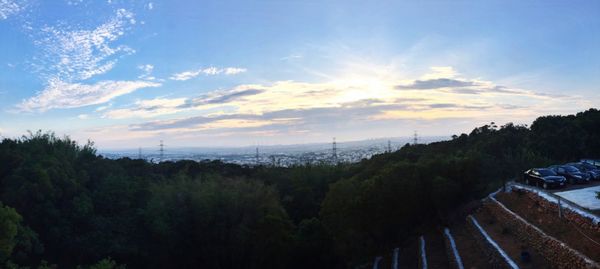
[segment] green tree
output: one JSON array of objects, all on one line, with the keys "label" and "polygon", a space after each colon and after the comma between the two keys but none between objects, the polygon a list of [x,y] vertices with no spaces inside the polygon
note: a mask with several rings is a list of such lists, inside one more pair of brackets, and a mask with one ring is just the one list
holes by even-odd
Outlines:
[{"label": "green tree", "polygon": [[2,262],[11,256],[13,249],[17,243],[16,238],[22,217],[18,214],[16,210],[7,206],[4,206],[2,202],[0,202],[0,262]]}]

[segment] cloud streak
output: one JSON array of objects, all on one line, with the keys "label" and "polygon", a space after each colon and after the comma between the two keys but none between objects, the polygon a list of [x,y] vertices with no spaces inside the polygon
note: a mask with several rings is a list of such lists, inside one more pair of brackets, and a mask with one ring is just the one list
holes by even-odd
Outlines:
[{"label": "cloud streak", "polygon": [[[402,129],[418,130],[451,128],[450,132],[471,127],[475,124],[497,121],[526,122],[548,107],[562,111],[572,109],[575,98],[553,98],[527,90],[510,88],[487,81],[462,77],[455,72],[440,72],[436,68],[434,76],[425,75],[416,80],[408,80],[384,74],[380,77],[353,75],[347,78],[316,83],[289,81],[280,81],[268,84],[244,84],[229,89],[210,92],[198,97],[158,98],[137,101],[133,104],[115,109],[108,109],[100,112],[103,117],[116,119],[135,118],[146,119],[130,125],[121,125],[114,130],[125,130],[127,137],[155,138],[165,136],[184,141],[196,141],[200,137],[217,141],[232,140],[257,139],[266,135],[275,141],[300,140],[307,136],[318,137],[329,137],[342,133],[380,136],[384,132],[394,131],[390,127],[401,123]],[[419,89],[398,89],[398,85],[416,85]]]},{"label": "cloud streak", "polygon": [[131,93],[139,89],[149,87],[158,87],[162,84],[144,81],[103,81],[93,84],[70,83],[57,80],[52,80],[44,90],[33,97],[22,101],[17,107],[18,110],[29,112],[35,111],[42,112],[56,108],[73,108],[105,103],[119,96]]},{"label": "cloud streak", "polygon": [[156,78],[153,76],[152,75],[153,69],[154,71],[154,66],[150,64],[145,64],[137,66],[139,67],[137,68],[142,71],[142,74],[138,76],[138,78],[143,79],[151,80],[155,80]]},{"label": "cloud streak", "polygon": [[209,76],[222,74],[229,75],[233,75],[246,72],[248,70],[244,68],[232,67],[223,68],[211,67],[206,68],[194,70],[177,73],[173,74],[170,78],[171,80],[182,81],[188,80],[196,77],[202,74]]},{"label": "cloud streak", "polygon": [[166,99],[162,98],[154,98],[156,99],[144,100],[139,100],[134,103],[134,107],[126,108],[115,109],[107,111],[103,114],[104,118],[118,119],[133,118],[131,117],[149,118],[164,115],[172,114],[181,111],[180,107],[185,104],[187,99],[185,98]]},{"label": "cloud streak", "polygon": [[110,110],[104,113],[103,117],[107,118],[118,119],[130,118],[134,117],[147,118],[155,117],[163,115],[173,114],[190,109],[201,109],[207,106],[225,105],[231,102],[241,99],[245,97],[259,94],[263,92],[263,90],[251,89],[231,89],[233,90],[220,91],[194,98],[174,98],[170,99],[162,98],[158,98],[146,100],[138,100],[130,107]]},{"label": "cloud streak", "polygon": [[[543,102],[549,102],[549,96],[529,91],[504,87],[490,82],[456,77],[456,72],[445,72],[453,77],[403,81],[395,79],[382,79],[353,76],[351,80],[346,79],[321,83],[309,83],[289,81],[280,81],[269,85],[253,84],[242,85],[226,90],[214,91],[196,98],[182,98],[140,101],[128,107],[106,112],[105,117],[112,118],[135,117],[150,118],[169,114],[188,113],[201,113],[205,116],[230,114],[249,115],[267,115],[274,112],[289,111],[324,111],[323,109],[343,110],[350,107],[354,109],[361,107],[375,108],[379,115],[368,115],[372,119],[400,117],[405,118],[411,113],[422,114],[429,118],[443,118],[447,112],[456,113],[463,111],[467,112],[476,110],[507,111]],[[514,96],[527,96],[532,98],[518,98],[513,107],[500,106],[507,103],[507,98],[514,99]],[[434,69],[436,77],[441,74],[438,69]],[[348,110],[349,115],[357,115]],[[402,85],[400,91],[398,85]]]},{"label": "cloud streak", "polygon": [[399,85],[395,87],[398,89],[417,89],[424,90],[445,88],[456,87],[468,87],[478,85],[474,82],[447,78],[438,78],[440,79],[420,80],[416,80],[412,83],[407,85]]}]

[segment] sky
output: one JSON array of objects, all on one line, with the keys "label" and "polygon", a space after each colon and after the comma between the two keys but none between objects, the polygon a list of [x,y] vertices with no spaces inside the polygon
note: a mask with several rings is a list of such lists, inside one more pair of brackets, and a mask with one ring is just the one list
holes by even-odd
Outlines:
[{"label": "sky", "polygon": [[469,132],[474,128],[491,122],[529,124],[539,115],[570,114],[600,106],[600,1],[290,1],[221,1],[39,0],[0,0],[0,136],[13,138],[38,130],[51,131],[60,136],[67,135],[81,143],[91,139],[100,150],[156,146],[163,139],[168,146],[222,147],[327,142],[335,137],[340,141],[387,137],[409,137],[417,130],[421,136],[449,136]]}]

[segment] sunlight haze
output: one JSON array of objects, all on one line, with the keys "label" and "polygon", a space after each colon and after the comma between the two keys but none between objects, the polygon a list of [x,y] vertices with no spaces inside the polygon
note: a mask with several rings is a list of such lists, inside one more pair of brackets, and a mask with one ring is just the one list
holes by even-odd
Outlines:
[{"label": "sunlight haze", "polygon": [[160,139],[172,146],[235,146],[329,142],[333,136],[342,141],[387,137],[410,137],[416,129],[423,136],[452,136],[490,122],[528,124],[539,115],[572,113],[596,106],[600,101],[600,34],[600,1],[532,1],[516,6],[522,1],[379,1],[368,4],[362,1],[257,1],[55,1],[9,0],[0,2],[0,108],[0,134],[5,137],[16,137],[40,129],[70,136],[81,142],[92,139],[99,148],[130,148],[156,146]]}]

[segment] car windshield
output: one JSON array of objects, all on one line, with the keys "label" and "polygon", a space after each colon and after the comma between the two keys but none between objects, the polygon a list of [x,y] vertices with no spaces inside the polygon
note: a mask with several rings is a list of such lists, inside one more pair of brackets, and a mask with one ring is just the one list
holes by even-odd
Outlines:
[{"label": "car windshield", "polygon": [[583,167],[585,167],[587,169],[595,169],[597,168],[593,165],[588,163],[583,163],[579,164]]},{"label": "car windshield", "polygon": [[580,170],[583,170],[587,168],[582,165],[578,163],[574,163],[576,164],[569,164],[569,165],[574,167]]},{"label": "car windshield", "polygon": [[576,168],[572,166],[564,166],[564,169],[569,172],[578,172],[580,171]]},{"label": "car windshield", "polygon": [[546,169],[538,169],[537,172],[542,176],[554,176],[557,174],[552,171],[553,170]]}]

